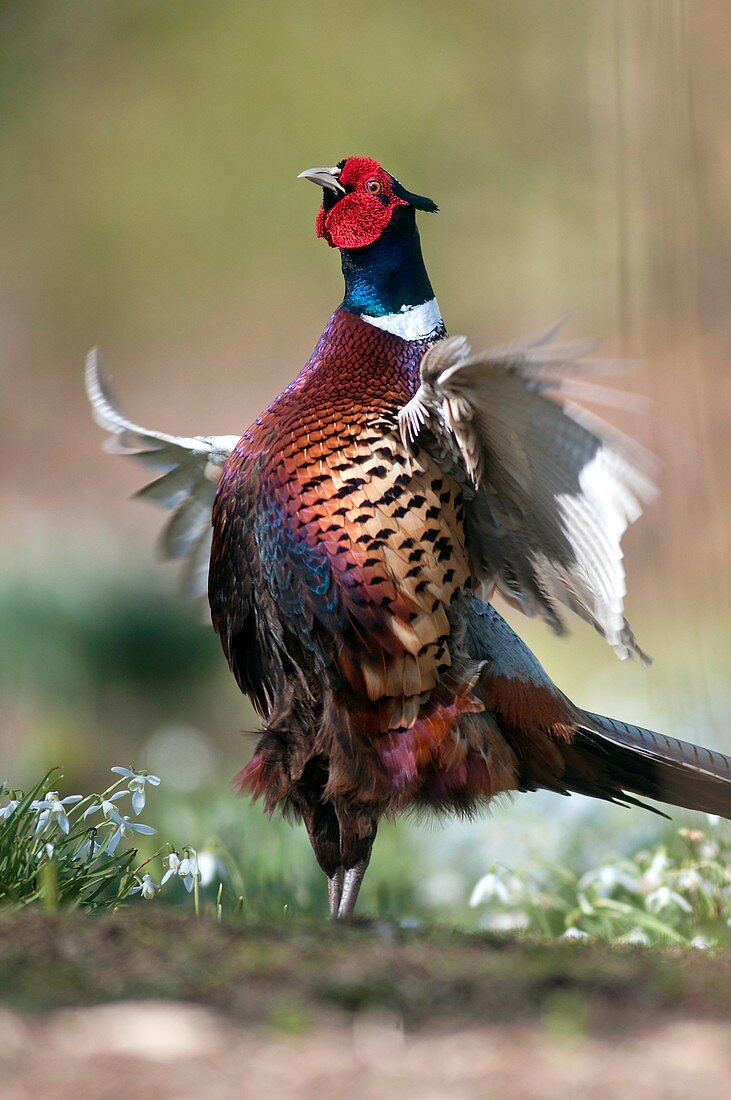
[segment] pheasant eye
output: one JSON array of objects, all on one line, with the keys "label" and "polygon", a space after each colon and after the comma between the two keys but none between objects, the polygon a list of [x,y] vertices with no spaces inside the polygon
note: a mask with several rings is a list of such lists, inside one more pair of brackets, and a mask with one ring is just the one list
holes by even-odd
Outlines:
[{"label": "pheasant eye", "polygon": [[365,189],[370,193],[376,195],[382,192],[383,189],[381,183],[377,180],[373,179],[366,182]]}]

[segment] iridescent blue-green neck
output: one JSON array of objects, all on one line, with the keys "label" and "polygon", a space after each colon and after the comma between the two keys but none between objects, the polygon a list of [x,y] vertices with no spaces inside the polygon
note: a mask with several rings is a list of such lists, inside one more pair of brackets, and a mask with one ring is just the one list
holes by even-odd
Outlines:
[{"label": "iridescent blue-green neck", "polygon": [[434,299],[434,295],[424,263],[413,208],[404,206],[396,209],[387,228],[376,242],[363,248],[341,250],[345,289],[344,308],[365,317],[381,317],[402,312],[406,309]]}]

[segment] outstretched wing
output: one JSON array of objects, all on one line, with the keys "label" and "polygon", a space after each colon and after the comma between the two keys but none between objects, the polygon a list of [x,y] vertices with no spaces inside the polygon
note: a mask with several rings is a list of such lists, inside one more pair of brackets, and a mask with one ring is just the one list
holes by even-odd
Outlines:
[{"label": "outstretched wing", "polygon": [[182,579],[185,593],[195,598],[205,594],[212,536],[211,513],[217,485],[228,457],[239,440],[239,436],[213,436],[179,437],[145,429],[128,420],[118,408],[101,370],[97,348],[87,355],[85,376],[86,388],[95,421],[110,434],[103,444],[108,452],[134,456],[159,475],[136,494],[171,510],[172,514],[164,529],[161,544],[166,559],[183,561]]},{"label": "outstretched wing", "polygon": [[623,615],[625,581],[620,540],[627,526],[641,515],[641,502],[653,496],[649,455],[574,402],[576,398],[611,404],[623,396],[585,379],[610,367],[584,359],[588,344],[552,345],[555,329],[529,342],[474,355],[463,336],[436,343],[422,359],[420,389],[400,413],[401,432],[409,444],[417,443],[462,471],[467,483],[466,522],[468,545],[473,572],[488,593],[495,586],[529,615],[540,614],[559,634],[564,630],[559,605],[567,607],[595,626],[622,658],[641,652]]}]

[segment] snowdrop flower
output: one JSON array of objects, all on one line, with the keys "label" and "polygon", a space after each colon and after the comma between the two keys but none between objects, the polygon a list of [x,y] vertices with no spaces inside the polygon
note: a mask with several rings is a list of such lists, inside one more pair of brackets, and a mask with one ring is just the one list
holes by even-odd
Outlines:
[{"label": "snowdrop flower", "polygon": [[108,855],[114,855],[119,845],[121,839],[131,836],[135,833],[139,833],[145,835],[152,835],[157,832],[153,827],[137,822],[133,821],[127,816],[121,816],[114,810],[109,818],[118,826],[105,847]]},{"label": "snowdrop flower", "polygon": [[571,940],[585,940],[590,938],[588,933],[578,928],[571,926],[565,930],[560,938]]},{"label": "snowdrop flower", "polygon": [[161,880],[161,886],[164,886],[167,881],[173,876],[177,875],[178,873],[181,861],[176,852],[172,852],[167,858],[168,867]]},{"label": "snowdrop flower", "polygon": [[200,878],[200,872],[198,868],[197,857],[193,851],[192,857],[185,857],[180,863],[178,875],[183,878],[185,887],[190,892],[193,890],[196,878]]},{"label": "snowdrop flower", "polygon": [[156,893],[161,887],[153,881],[152,877],[149,873],[145,873],[138,881],[138,885],[130,891],[133,894],[140,893],[143,898],[149,900],[154,899]]},{"label": "snowdrop flower", "polygon": [[55,845],[50,842],[46,842],[42,847],[37,854],[38,860],[43,859],[44,855],[49,860],[53,858],[55,851]]},{"label": "snowdrop flower", "polygon": [[189,849],[190,855],[180,859],[177,853],[173,852],[167,857],[168,868],[161,881],[161,887],[173,876],[183,877],[185,888],[190,892],[194,889],[195,879],[201,877],[195,850]]},{"label": "snowdrop flower", "polygon": [[480,879],[475,886],[470,897],[469,904],[473,909],[486,901],[497,900],[504,904],[510,904],[518,900],[524,893],[523,883],[513,874],[502,875],[496,871],[491,871]]},{"label": "snowdrop flower", "polygon": [[696,891],[703,887],[707,887],[708,885],[696,869],[691,868],[682,871],[678,873],[676,881],[679,888],[691,891]]},{"label": "snowdrop flower", "polygon": [[591,885],[595,885],[600,896],[605,897],[609,896],[615,887],[619,886],[632,893],[636,893],[638,889],[638,880],[618,865],[604,865],[604,866],[591,870],[583,875],[578,884],[580,889],[584,890]]},{"label": "snowdrop flower", "polygon": [[690,941],[690,946],[703,950],[710,948],[712,945],[711,941],[704,935],[698,935]]},{"label": "snowdrop flower", "polygon": [[128,788],[132,793],[132,804],[135,814],[139,815],[144,808],[146,800],[145,785],[158,786],[161,782],[159,777],[150,774],[145,771],[139,772],[120,766],[113,766],[110,771],[129,780]]},{"label": "snowdrop flower", "polygon": [[206,886],[213,882],[214,878],[221,873],[222,867],[218,858],[211,852],[204,850],[197,854],[199,876],[201,885]]},{"label": "snowdrop flower", "polygon": [[491,913],[480,925],[490,931],[499,932],[519,931],[528,928],[530,921],[529,916],[525,911],[519,911]]},{"label": "snowdrop flower", "polygon": [[4,807],[0,808],[0,821],[7,821],[17,808],[21,800],[13,798]]},{"label": "snowdrop flower", "polygon": [[650,943],[649,937],[643,929],[637,926],[635,926],[624,936],[620,938],[620,942],[633,945],[637,945],[648,946]]},{"label": "snowdrop flower", "polygon": [[657,913],[670,906],[676,906],[688,913],[692,912],[692,907],[690,903],[678,893],[672,890],[667,886],[661,886],[656,890],[649,894],[645,899],[645,905],[648,910],[654,913]]},{"label": "snowdrop flower", "polygon": [[670,861],[664,850],[660,849],[654,855],[650,865],[641,877],[640,884],[646,890],[650,891],[657,890],[662,884],[664,877],[664,873],[669,866]]},{"label": "snowdrop flower", "polygon": [[65,810],[66,806],[74,804],[82,800],[83,795],[71,795],[59,800],[58,791],[49,791],[43,800],[34,800],[31,804],[31,809],[41,811],[36,829],[36,835],[44,830],[51,819],[55,819],[55,823],[62,832],[66,834],[70,833],[70,822]]},{"label": "snowdrop flower", "polygon": [[105,817],[110,817],[112,813],[116,808],[114,803],[121,798],[126,797],[128,790],[124,789],[116,792],[108,797],[100,797],[99,800],[89,806],[84,813],[84,818],[101,811]]}]

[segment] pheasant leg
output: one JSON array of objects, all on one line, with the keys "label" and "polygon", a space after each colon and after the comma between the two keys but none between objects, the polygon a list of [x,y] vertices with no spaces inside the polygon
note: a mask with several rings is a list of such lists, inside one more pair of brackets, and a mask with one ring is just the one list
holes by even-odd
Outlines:
[{"label": "pheasant leg", "polygon": [[369,857],[359,861],[356,865],[345,871],[342,894],[337,915],[337,919],[341,921],[348,921],[352,917],[360,889],[369,861]]},{"label": "pheasant leg", "polygon": [[334,920],[338,918],[340,905],[342,896],[345,876],[345,870],[340,866],[332,875],[328,877],[328,897],[330,918]]}]

